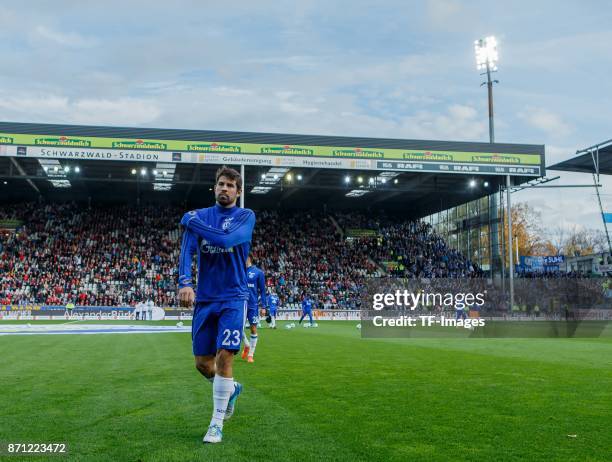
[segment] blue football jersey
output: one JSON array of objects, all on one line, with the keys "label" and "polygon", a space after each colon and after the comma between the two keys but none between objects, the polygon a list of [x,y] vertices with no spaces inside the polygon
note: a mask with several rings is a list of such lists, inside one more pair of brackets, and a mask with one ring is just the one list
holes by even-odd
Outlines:
[{"label": "blue football jersey", "polygon": [[260,298],[264,306],[267,306],[266,290],[265,285],[265,277],[264,272],[255,265],[252,265],[247,268],[247,283],[249,291],[248,308],[258,308]]},{"label": "blue football jersey", "polygon": [[305,298],[302,302],[302,310],[306,312],[311,311],[313,306],[313,301],[309,298]]},{"label": "blue football jersey", "polygon": [[210,302],[248,299],[248,292],[246,269],[246,262],[250,249],[250,244],[255,223],[255,214],[250,210],[237,207],[225,208],[217,204],[212,207],[195,210],[184,214],[181,224],[185,227],[179,261],[179,287],[193,287],[191,265],[193,253],[198,253],[198,281],[196,295],[196,302]]},{"label": "blue football jersey", "polygon": [[268,297],[268,307],[272,310],[276,310],[278,307],[280,303],[279,297],[275,294],[270,294]]}]

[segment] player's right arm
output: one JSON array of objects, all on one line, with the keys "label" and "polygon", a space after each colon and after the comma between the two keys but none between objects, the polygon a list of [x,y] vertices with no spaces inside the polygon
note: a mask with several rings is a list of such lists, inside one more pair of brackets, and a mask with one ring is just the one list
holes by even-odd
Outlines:
[{"label": "player's right arm", "polygon": [[181,220],[181,224],[187,229],[198,236],[206,240],[212,245],[228,249],[242,243],[251,241],[255,222],[255,216],[252,210],[247,209],[243,209],[240,213],[235,216],[236,219],[224,230],[220,230],[212,227],[207,224],[197,216],[197,213],[191,212],[186,213]]},{"label": "player's right arm", "polygon": [[179,288],[178,295],[180,305],[186,307],[190,307],[193,303],[195,299],[195,294],[193,288],[192,265],[193,256],[197,250],[197,237],[190,231],[186,229],[184,230],[179,261],[179,269],[178,284]]}]

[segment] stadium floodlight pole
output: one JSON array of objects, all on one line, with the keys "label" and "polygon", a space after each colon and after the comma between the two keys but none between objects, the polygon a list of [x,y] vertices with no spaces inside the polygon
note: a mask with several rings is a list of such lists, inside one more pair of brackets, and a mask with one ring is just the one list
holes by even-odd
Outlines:
[{"label": "stadium floodlight pole", "polygon": [[[488,37],[475,41],[475,51],[478,71],[485,71],[480,74],[488,76],[486,82],[481,83],[481,86],[486,84],[488,91],[489,132],[489,137],[490,143],[495,143],[494,126],[493,97],[493,84],[500,81],[491,79],[491,73],[497,72],[497,62],[499,58],[497,48],[497,39],[493,36]],[[513,265],[512,238],[512,223],[510,189],[511,183],[510,175],[506,175],[506,181],[507,207],[508,213],[507,213],[509,228],[508,244],[507,248],[509,256],[509,275],[510,297],[510,308],[514,303]],[[491,232],[491,236],[497,236],[497,229],[495,232]],[[504,264],[502,257],[502,265]]]},{"label": "stadium floodlight pole", "polygon": [[515,243],[516,259],[517,265],[519,261],[519,241],[518,236],[515,236]]},{"label": "stadium floodlight pole", "polygon": [[508,240],[509,244],[508,248],[509,256],[509,278],[510,300],[510,309],[512,310],[514,303],[514,267],[512,247],[512,224],[511,201],[511,180],[510,175],[506,175],[506,182],[507,204],[508,230]]},{"label": "stadium floodlight pole", "polygon": [[[493,95],[493,84],[500,82],[491,79],[491,73],[497,71],[497,63],[498,59],[497,44],[495,37],[491,36],[474,41],[477,67],[481,74],[487,76],[487,80],[480,85],[487,85],[488,96],[489,130],[489,142],[494,144],[495,140],[494,130]],[[493,262],[499,258],[498,227],[498,222],[499,212],[497,206],[497,201],[493,194],[493,200],[489,199],[489,218],[490,226],[489,231],[491,248],[490,261],[490,269],[491,279],[493,279]],[[504,266],[504,259],[501,257],[501,271],[503,280]]]},{"label": "stadium floodlight pole", "polygon": [[242,192],[240,195],[240,207],[243,208],[245,207],[245,195],[246,191],[245,170],[245,165],[241,163],[240,168],[240,173],[242,180],[243,185],[242,188]]}]

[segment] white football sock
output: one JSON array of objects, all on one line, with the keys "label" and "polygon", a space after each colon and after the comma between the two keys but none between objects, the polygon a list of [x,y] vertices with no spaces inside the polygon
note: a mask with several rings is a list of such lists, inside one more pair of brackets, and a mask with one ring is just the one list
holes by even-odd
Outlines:
[{"label": "white football sock", "polygon": [[243,330],[243,337],[244,345],[246,348],[250,348],[250,344],[249,339],[248,339],[246,330]]},{"label": "white football sock", "polygon": [[275,316],[271,316],[271,327],[275,327],[276,325],[276,321]]},{"label": "white football sock", "polygon": [[219,375],[215,375],[213,385],[213,412],[210,425],[217,425],[222,428],[225,415],[229,400],[234,390],[234,382],[233,378],[225,378]]},{"label": "white football sock", "polygon": [[250,345],[249,356],[252,357],[254,356],[255,350],[257,344],[258,336],[255,334],[251,334],[250,341]]}]

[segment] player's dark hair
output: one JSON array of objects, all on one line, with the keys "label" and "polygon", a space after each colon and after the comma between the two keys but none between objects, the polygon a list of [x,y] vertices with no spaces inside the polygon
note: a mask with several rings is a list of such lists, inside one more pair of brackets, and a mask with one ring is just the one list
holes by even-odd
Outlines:
[{"label": "player's dark hair", "polygon": [[220,177],[223,176],[231,180],[236,182],[238,192],[242,190],[242,178],[239,172],[232,168],[228,167],[224,165],[216,171],[215,184],[218,182]]}]

